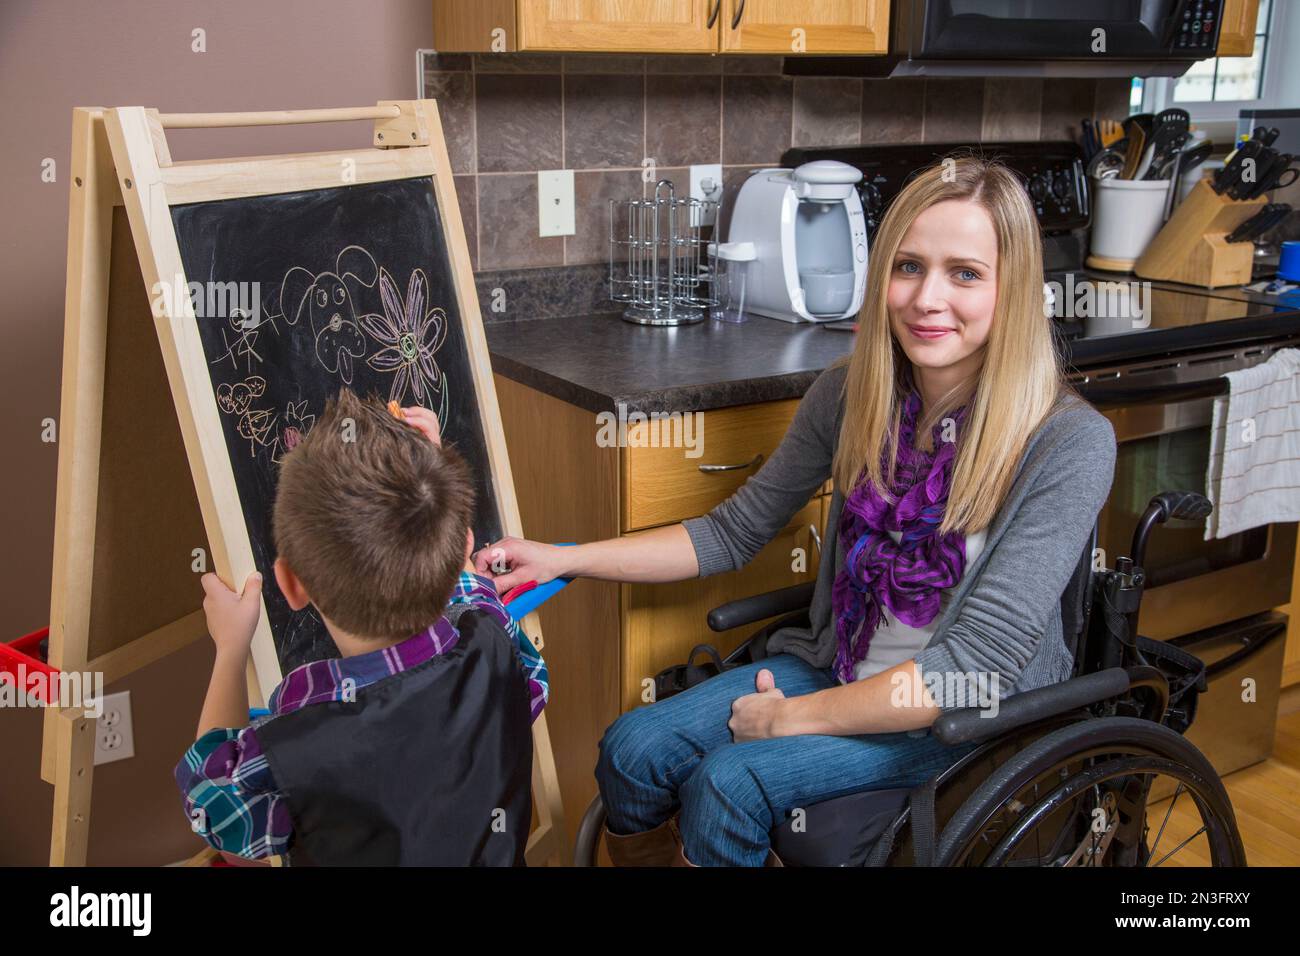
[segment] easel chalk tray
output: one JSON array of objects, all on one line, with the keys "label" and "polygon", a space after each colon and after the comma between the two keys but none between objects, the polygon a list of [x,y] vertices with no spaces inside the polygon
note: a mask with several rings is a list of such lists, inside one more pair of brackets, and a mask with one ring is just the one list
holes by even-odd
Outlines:
[{"label": "easel chalk tray", "polygon": [[[164,114],[141,107],[75,110],[61,432],[49,664],[62,669],[103,670],[109,683],[203,636],[201,561],[229,584],[263,571],[263,608],[249,669],[250,699],[256,707],[293,666],[336,653],[318,616],[290,610],[273,583],[270,514],[279,462],[311,425],[328,396],[342,387],[436,410],[444,437],[467,457],[477,478],[476,545],[522,532],[470,262],[435,100],[383,101],[373,107],[258,113]],[[167,130],[357,121],[374,121],[372,144],[362,148],[305,154],[172,162]],[[41,774],[56,787],[52,863],[85,863],[94,736],[81,712],[48,712]],[[564,826],[545,716],[534,722],[534,801],[538,823],[526,851],[530,864],[564,859]],[[532,613],[523,627],[541,646],[540,625]]]}]

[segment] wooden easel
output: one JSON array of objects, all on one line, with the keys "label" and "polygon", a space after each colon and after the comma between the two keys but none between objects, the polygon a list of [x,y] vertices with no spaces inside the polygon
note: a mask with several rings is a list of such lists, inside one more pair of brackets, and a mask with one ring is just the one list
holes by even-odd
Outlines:
[{"label": "wooden easel", "polygon": [[[195,548],[204,548],[212,569],[227,583],[244,581],[255,565],[189,299],[150,296],[146,291],[185,276],[169,206],[338,186],[340,165],[350,163],[354,185],[430,175],[440,211],[491,464],[491,477],[505,534],[523,535],[465,236],[435,100],[382,101],[374,107],[261,113],[165,114],[139,107],[74,109],[70,216],[49,661],[63,671],[101,671],[108,685],[205,635],[201,590],[188,563]],[[51,865],[85,865],[88,843],[95,726],[81,709],[47,710],[40,774],[55,787]],[[373,120],[373,147],[330,152],[183,162],[172,162],[165,130],[336,122]],[[544,714],[533,724],[534,754],[532,781],[536,821],[525,852],[530,865],[568,863],[561,799]],[[250,704],[261,705],[282,677],[264,607],[249,668]],[[543,646],[536,612],[523,621],[526,632]],[[170,393],[174,405],[157,399]]]}]

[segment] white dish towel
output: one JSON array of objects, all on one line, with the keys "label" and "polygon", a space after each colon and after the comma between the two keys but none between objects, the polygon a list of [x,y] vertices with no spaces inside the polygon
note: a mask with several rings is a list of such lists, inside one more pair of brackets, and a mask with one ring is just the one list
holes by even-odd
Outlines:
[{"label": "white dish towel", "polygon": [[1278,351],[1269,360],[1256,366],[1224,374],[1229,381],[1229,395],[1214,400],[1210,451],[1206,488],[1214,509],[1206,523],[1205,540],[1224,537],[1269,523],[1300,521],[1300,349],[1291,348]]}]

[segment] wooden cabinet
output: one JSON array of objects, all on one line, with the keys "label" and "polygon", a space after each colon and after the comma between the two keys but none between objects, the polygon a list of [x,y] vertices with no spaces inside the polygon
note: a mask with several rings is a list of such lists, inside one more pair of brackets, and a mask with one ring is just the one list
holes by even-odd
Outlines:
[{"label": "wooden cabinet", "polygon": [[820,534],[821,502],[816,497],[796,515],[792,522],[745,567],[739,571],[668,584],[622,586],[622,623],[621,698],[623,711],[653,702],[653,677],[666,667],[685,662],[692,649],[699,644],[712,644],[724,657],[768,621],[764,621],[722,632],[712,632],[705,621],[708,611],[730,600],[787,587],[816,579],[819,550],[813,539]]},{"label": "wooden cabinet", "polygon": [[[706,612],[730,600],[816,579],[828,497],[819,490],[788,524],[743,570],[667,584],[633,584],[577,579],[539,609],[552,692],[546,711],[570,836],[596,789],[593,775],[601,736],[621,712],[647,703],[643,683],[667,666],[683,662],[696,643],[711,643],[724,655],[761,626],[762,622],[719,634],[708,630]],[[584,542],[637,533],[704,513],[743,484],[758,466],[701,473],[698,465],[747,463],[760,453],[765,460],[779,443],[797,408],[797,399],[703,412],[703,455],[690,459],[681,447],[619,447],[598,439],[602,426],[596,415],[496,374],[495,382],[524,533],[533,540]]]},{"label": "wooden cabinet", "polygon": [[[628,423],[626,448],[622,449],[622,529],[629,531],[667,524],[704,513],[736,491],[775,450],[790,425],[798,404],[797,399],[714,410],[669,421]],[[685,453],[678,436],[695,444]]]},{"label": "wooden cabinet", "polygon": [[1294,684],[1300,684],[1300,553],[1298,553],[1293,568],[1293,578],[1290,604],[1276,609],[1288,615],[1288,632],[1284,655],[1283,673],[1281,683],[1284,688]]},{"label": "wooden cabinet", "polygon": [[884,54],[888,49],[889,0],[723,0],[724,14],[721,25],[721,51],[740,53],[774,53],[783,55],[818,54]]},{"label": "wooden cabinet", "polygon": [[434,47],[440,52],[489,52],[534,51],[601,53],[758,53],[788,55],[813,54],[883,54],[888,50],[889,0],[434,0]]},{"label": "wooden cabinet", "polygon": [[1259,4],[1259,0],[1225,0],[1217,48],[1216,52],[1218,56],[1247,57],[1253,55]]},{"label": "wooden cabinet", "polygon": [[658,0],[652,3],[630,3],[617,0],[517,0],[516,10],[520,50],[605,52],[712,52],[716,50],[714,0]]}]

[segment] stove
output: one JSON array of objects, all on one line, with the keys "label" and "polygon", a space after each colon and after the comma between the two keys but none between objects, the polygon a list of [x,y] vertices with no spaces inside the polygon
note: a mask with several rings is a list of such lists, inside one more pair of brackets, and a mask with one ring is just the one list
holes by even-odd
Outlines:
[{"label": "stove", "polygon": [[862,171],[863,178],[858,187],[867,221],[869,236],[873,234],[889,204],[918,171],[949,156],[970,152],[1003,162],[1020,176],[1033,202],[1040,225],[1047,234],[1063,233],[1088,226],[1090,202],[1082,149],[1071,141],[1045,141],[968,144],[903,144],[844,147],[793,148],[782,155],[782,166],[793,167],[814,160],[829,159],[846,163]]},{"label": "stove", "polygon": [[859,185],[870,239],[893,199],[918,171],[951,155],[973,153],[1001,161],[1018,174],[1030,195],[1043,237],[1045,279],[1055,296],[1051,311],[1065,359],[1075,367],[1267,340],[1294,333],[1295,318],[1280,323],[1271,320],[1281,312],[1293,317],[1300,308],[1300,296],[1282,297],[1250,294],[1237,289],[1210,290],[1167,282],[1148,282],[1126,274],[1107,273],[1085,268],[1091,200],[1080,146],[1067,140],[1036,142],[992,143],[895,144],[793,148],[782,154],[782,166],[792,167],[812,160],[831,159],[850,164],[864,173]]}]

